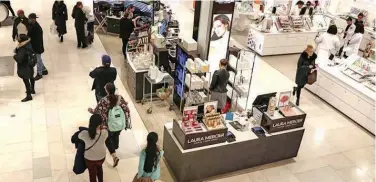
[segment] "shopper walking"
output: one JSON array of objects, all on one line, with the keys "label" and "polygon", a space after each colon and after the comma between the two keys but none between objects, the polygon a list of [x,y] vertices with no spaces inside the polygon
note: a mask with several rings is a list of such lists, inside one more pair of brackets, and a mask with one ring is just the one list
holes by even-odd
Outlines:
[{"label": "shopper walking", "polygon": [[83,5],[81,1],[78,1],[74,7],[72,12],[72,16],[74,20],[75,18],[75,24],[77,40],[77,48],[86,48],[87,46],[86,40],[85,37],[85,25],[87,20],[88,20],[85,15],[85,14],[82,9],[83,7]]},{"label": "shopper walking", "polygon": [[29,56],[34,53],[33,52],[30,42],[30,39],[24,34],[20,34],[18,42],[20,42],[15,50],[14,60],[17,62],[17,73],[19,77],[23,80],[27,94],[25,98],[20,101],[25,102],[32,100],[32,95],[30,94],[35,94],[35,88],[34,90],[35,82],[33,76],[34,74],[33,65],[29,63]]},{"label": "shopper walking", "polygon": [[38,18],[35,13],[31,13],[28,17],[29,17],[28,35],[30,38],[32,47],[37,57],[37,74],[35,78],[34,77],[35,81],[39,80],[44,77],[42,76],[48,74],[48,71],[45,66],[42,59],[42,53],[44,53],[43,33],[42,27],[40,25],[36,20]]},{"label": "shopper walking", "polygon": [[23,10],[18,10],[17,13],[17,18],[15,18],[13,25],[12,37],[13,41],[16,41],[21,33],[27,35],[27,29],[29,22],[28,24],[28,19],[25,15]]},{"label": "shopper walking", "polygon": [[96,68],[92,71],[90,72],[89,76],[94,79],[93,85],[92,86],[92,90],[95,90],[95,94],[97,102],[99,102],[101,98],[105,97],[107,94],[105,89],[105,85],[108,83],[112,83],[113,84],[116,79],[117,75],[117,73],[116,68],[112,67],[111,66],[111,58],[107,55],[103,55],[102,58],[102,66]]},{"label": "shopper walking", "polygon": [[84,153],[85,163],[89,173],[90,182],[98,182],[103,182],[103,170],[102,165],[104,162],[106,155],[105,142],[108,137],[108,131],[104,128],[102,124],[103,124],[101,116],[97,114],[95,114],[90,117],[89,126],[88,130],[84,130],[79,133],[78,138],[82,140],[85,144],[85,151]]},{"label": "shopper walking", "polygon": [[7,6],[8,9],[11,13],[13,17],[15,17],[15,13],[11,5],[11,4],[10,0],[0,0],[0,3],[2,3]]},{"label": "shopper walking", "polygon": [[220,60],[219,69],[214,72],[210,86],[211,96],[211,100],[214,101],[218,101],[218,110],[222,110],[225,107],[227,99],[227,91],[228,91],[226,87],[228,83],[229,77],[229,73],[227,70],[228,61],[225,59]]},{"label": "shopper walking", "polygon": [[140,156],[138,170],[138,172],[133,181],[139,180],[142,178],[146,178],[145,181],[155,181],[159,179],[160,177],[160,161],[164,153],[164,151],[160,149],[157,145],[158,137],[157,133],[153,132],[150,132],[147,137],[147,145],[145,149],[141,151]]},{"label": "shopper walking", "polygon": [[300,102],[301,89],[307,84],[308,80],[308,76],[315,67],[315,61],[317,57],[316,53],[314,53],[312,45],[308,45],[305,51],[301,54],[297,64],[297,69],[296,73],[295,82],[297,84],[297,88],[294,88],[293,96],[296,92],[296,105],[299,106]]},{"label": "shopper walking", "polygon": [[330,57],[334,57],[334,56],[340,48],[340,41],[337,35],[338,30],[337,29],[336,25],[330,25],[326,33],[324,33],[318,37],[317,37],[315,41],[317,45],[317,53],[318,57],[322,57],[327,59]]},{"label": "shopper walking", "polygon": [[129,39],[129,38],[131,34],[134,30],[135,26],[134,23],[131,18],[128,11],[126,11],[120,21],[120,34],[119,36],[122,40],[122,52],[125,59],[126,57],[126,50]]},{"label": "shopper walking", "polygon": [[364,31],[364,27],[363,24],[357,24],[355,29],[354,33],[346,44],[344,50],[344,57],[346,58],[349,56],[356,54],[358,54],[361,42],[363,38]]},{"label": "shopper walking", "polygon": [[53,3],[52,14],[52,18],[57,28],[58,35],[60,39],[60,42],[63,42],[63,35],[67,33],[66,24],[67,19],[68,21],[68,14],[66,5],[63,0],[56,0],[54,4]]},{"label": "shopper walking", "polygon": [[[105,125],[109,127],[111,119],[112,116],[110,112],[115,107],[119,106],[122,110],[124,117],[129,117],[130,115],[128,105],[127,103],[122,96],[115,94],[116,90],[115,84],[111,83],[107,83],[105,86],[105,90],[107,94],[108,95],[101,99],[95,108],[96,109],[89,108],[88,111],[93,114],[95,113],[101,115]],[[110,152],[114,162],[113,167],[116,167],[119,161],[119,159],[116,155],[116,151],[114,150],[118,149],[119,145],[119,138],[121,131],[116,131],[112,132],[110,129],[110,139],[107,143],[107,147],[109,151]]]}]

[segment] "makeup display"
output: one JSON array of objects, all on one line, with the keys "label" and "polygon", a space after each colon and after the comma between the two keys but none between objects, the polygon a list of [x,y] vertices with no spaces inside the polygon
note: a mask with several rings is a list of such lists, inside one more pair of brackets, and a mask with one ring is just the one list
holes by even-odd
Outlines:
[{"label": "makeup display", "polygon": [[[351,63],[344,67],[342,71],[342,73],[351,78],[355,80],[360,83],[368,81],[373,79],[375,74],[375,64],[374,62],[369,60],[362,57],[356,56],[350,56],[348,59],[351,61]],[[353,61],[350,60],[355,60]]]},{"label": "makeup display", "polygon": [[292,24],[292,26],[295,32],[296,31],[304,31],[305,27],[304,26],[304,21],[302,17],[300,16],[290,16]]},{"label": "makeup display", "polygon": [[206,127],[207,127],[208,130],[213,130],[217,129],[226,128],[226,127],[223,123],[223,118],[221,114],[220,113],[216,113],[214,114],[206,114],[204,118],[204,122]]},{"label": "makeup display", "polygon": [[291,22],[289,16],[278,16],[275,22],[276,27],[278,31],[287,32],[293,31],[292,27],[291,26]]},{"label": "makeup display", "polygon": [[144,49],[141,49],[141,50],[134,52],[129,52],[127,53],[128,61],[132,62],[136,69],[142,70],[147,69],[149,69],[152,64],[154,63],[153,61],[154,55],[152,54],[148,51],[144,51]]},{"label": "makeup display", "polygon": [[185,107],[183,112],[183,116],[181,124],[181,126],[183,130],[186,134],[198,132],[202,132],[204,131],[200,123],[197,121],[198,107]]}]

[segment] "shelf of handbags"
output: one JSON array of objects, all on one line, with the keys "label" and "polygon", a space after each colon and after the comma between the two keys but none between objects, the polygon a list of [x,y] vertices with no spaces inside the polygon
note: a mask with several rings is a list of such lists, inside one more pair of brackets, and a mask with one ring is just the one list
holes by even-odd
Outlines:
[{"label": "shelf of handbags", "polygon": [[231,102],[232,108],[238,108],[238,102],[243,102],[248,103],[248,98],[252,76],[256,53],[249,50],[243,49],[235,49],[237,48],[229,50],[229,63],[228,68],[230,76],[229,81],[227,87],[227,91],[228,89],[227,95]]}]

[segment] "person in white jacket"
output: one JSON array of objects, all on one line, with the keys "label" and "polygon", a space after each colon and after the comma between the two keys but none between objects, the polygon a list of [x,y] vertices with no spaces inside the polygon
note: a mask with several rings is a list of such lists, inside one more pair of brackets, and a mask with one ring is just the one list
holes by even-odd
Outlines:
[{"label": "person in white jacket", "polygon": [[346,21],[347,21],[347,25],[344,32],[342,47],[340,49],[338,53],[338,56],[342,56],[343,50],[343,49],[351,38],[354,33],[356,27],[351,17],[348,17]]},{"label": "person in white jacket", "polygon": [[339,38],[337,35],[338,30],[337,29],[336,25],[330,25],[326,33],[324,33],[318,37],[317,37],[315,41],[317,45],[317,53],[318,57],[323,57],[328,58],[332,55],[335,55],[340,48],[341,47]]},{"label": "person in white jacket", "polygon": [[358,54],[361,42],[363,38],[364,30],[364,26],[360,24],[357,24],[355,29],[354,34],[353,34],[348,42],[345,42],[345,46],[346,45],[344,49],[344,57],[346,58],[354,54]]}]

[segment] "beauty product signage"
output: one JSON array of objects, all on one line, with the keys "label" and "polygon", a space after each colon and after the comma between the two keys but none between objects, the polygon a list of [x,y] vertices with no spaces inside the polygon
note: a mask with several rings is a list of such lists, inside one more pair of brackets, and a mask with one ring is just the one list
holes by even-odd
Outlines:
[{"label": "beauty product signage", "polygon": [[181,145],[183,149],[190,149],[204,146],[216,144],[225,142],[226,140],[226,133],[227,135],[228,128],[219,129],[215,130],[186,134],[184,134],[177,121],[173,121],[173,133]]}]

